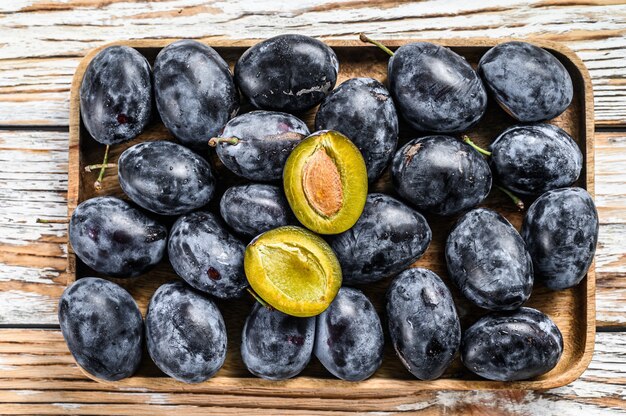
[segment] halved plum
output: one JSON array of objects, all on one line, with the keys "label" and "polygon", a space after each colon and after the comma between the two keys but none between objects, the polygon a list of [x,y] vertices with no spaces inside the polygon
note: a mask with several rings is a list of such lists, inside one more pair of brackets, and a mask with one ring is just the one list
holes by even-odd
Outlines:
[{"label": "halved plum", "polygon": [[275,309],[292,316],[305,317],[318,315],[326,309],[334,299],[342,283],[341,267],[331,247],[325,240],[304,228],[293,226],[283,226],[262,234],[253,240],[246,248],[244,259],[245,274],[252,289],[266,302]]},{"label": "halved plum", "polygon": [[362,213],[366,201],[368,185],[367,171],[363,157],[357,147],[346,137],[337,131],[326,130],[314,133],[302,141],[292,152],[287,160],[283,174],[284,189],[288,202],[297,218],[305,227],[320,234],[336,234],[346,231],[354,225]]}]

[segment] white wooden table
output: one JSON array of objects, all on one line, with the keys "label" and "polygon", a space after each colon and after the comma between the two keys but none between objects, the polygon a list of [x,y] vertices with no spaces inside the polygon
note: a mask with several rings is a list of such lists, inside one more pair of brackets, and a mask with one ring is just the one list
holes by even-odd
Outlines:
[{"label": "white wooden table", "polygon": [[[118,415],[191,414],[309,414],[315,411],[330,415],[354,412],[382,415],[419,412],[426,414],[460,413],[464,414],[561,415],[626,414],[626,2],[618,1],[465,1],[417,2],[302,0],[278,1],[231,1],[163,0],[158,2],[97,0],[1,0],[0,5],[0,414],[114,414]],[[354,38],[359,31],[375,34],[377,38],[532,37],[560,41],[576,51],[589,68],[594,84],[596,121],[596,198],[601,224],[597,258],[597,339],[593,362],[580,379],[565,387],[544,392],[426,392],[378,400],[322,399],[291,397],[246,396],[203,393],[174,393],[159,389],[116,389],[90,381],[75,367],[59,333],[55,306],[66,282],[66,224],[36,224],[36,218],[58,220],[66,218],[68,107],[70,80],[80,59],[88,50],[113,40],[144,38],[262,38],[290,31],[325,38]]]}]

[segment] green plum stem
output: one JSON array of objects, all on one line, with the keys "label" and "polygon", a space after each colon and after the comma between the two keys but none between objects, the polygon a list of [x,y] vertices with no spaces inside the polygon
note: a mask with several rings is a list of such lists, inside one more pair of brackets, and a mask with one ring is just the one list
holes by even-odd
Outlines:
[{"label": "green plum stem", "polygon": [[390,56],[394,57],[394,52],[392,51],[387,47],[381,43],[370,38],[363,33],[359,33],[359,39],[363,42],[372,44],[376,46],[386,53]]},{"label": "green plum stem", "polygon": [[477,151],[482,154],[487,156],[491,156],[492,152],[489,151],[482,148],[473,142],[469,137],[470,136],[465,135],[464,137],[463,135],[463,141],[472,147]]},{"label": "green plum stem", "polygon": [[236,137],[215,137],[210,139],[208,143],[210,147],[215,147],[220,143],[225,143],[233,145],[237,145],[239,143],[240,139]]},{"label": "green plum stem", "polygon": [[92,172],[93,170],[105,168],[113,168],[117,166],[117,164],[113,163],[108,163],[106,164],[96,164],[85,166],[85,172]]},{"label": "green plum stem", "polygon": [[264,307],[269,309],[274,310],[274,308],[260,297],[252,288],[248,287],[246,289],[251,296]]},{"label": "green plum stem", "polygon": [[508,196],[520,210],[524,210],[525,207],[523,201],[511,191],[503,187],[496,185],[494,186],[497,188]]},{"label": "green plum stem", "polygon": [[43,224],[66,224],[69,222],[68,219],[47,219],[37,218],[36,221],[36,223]]},{"label": "green plum stem", "polygon": [[94,183],[94,187],[96,191],[100,191],[102,188],[102,182],[106,168],[107,168],[108,162],[109,153],[110,145],[106,145],[105,151],[102,164],[101,165],[99,174],[95,182]]}]

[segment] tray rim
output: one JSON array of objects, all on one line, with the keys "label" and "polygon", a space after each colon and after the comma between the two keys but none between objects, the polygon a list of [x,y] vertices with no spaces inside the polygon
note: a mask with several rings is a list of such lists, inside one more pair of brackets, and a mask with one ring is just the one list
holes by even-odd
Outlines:
[{"label": "tray rim", "polygon": [[[196,384],[186,384],[167,377],[154,377],[134,376],[115,382],[104,381],[93,376],[77,365],[81,372],[94,381],[117,387],[134,388],[159,387],[179,391],[211,393],[228,392],[232,394],[261,393],[271,395],[291,395],[319,397],[344,397],[347,391],[354,397],[386,397],[401,396],[422,391],[453,390],[545,390],[564,386],[579,378],[591,362],[595,343],[596,323],[595,293],[596,288],[595,257],[583,282],[586,302],[585,309],[585,340],[582,355],[575,365],[561,373],[546,379],[506,382],[483,380],[440,379],[428,381],[384,378],[373,378],[360,382],[348,382],[333,378],[324,379],[302,376],[283,381],[271,381],[253,377],[247,378],[236,378],[218,375],[202,383]],[[488,48],[504,42],[515,41],[525,41],[557,53],[572,64],[582,79],[583,85],[580,122],[584,122],[584,126],[580,126],[580,133],[585,135],[585,163],[583,172],[586,189],[595,200],[594,105],[591,78],[587,68],[574,51],[561,43],[537,38],[478,38],[416,39],[400,38],[383,40],[386,46],[393,49],[412,42],[430,42],[447,47]],[[68,189],[68,221],[80,199],[80,174],[83,168],[80,159],[80,124],[79,91],[87,65],[98,52],[107,47],[118,45],[140,48],[162,48],[182,38],[148,38],[142,39],[113,41],[90,50],[79,63],[72,79],[70,97]],[[194,39],[215,48],[238,47],[249,47],[263,40],[262,38],[230,39],[208,37]],[[354,40],[317,37],[331,47],[364,48],[375,48],[375,46]],[[67,247],[67,286],[76,280],[76,258],[68,238]]]}]

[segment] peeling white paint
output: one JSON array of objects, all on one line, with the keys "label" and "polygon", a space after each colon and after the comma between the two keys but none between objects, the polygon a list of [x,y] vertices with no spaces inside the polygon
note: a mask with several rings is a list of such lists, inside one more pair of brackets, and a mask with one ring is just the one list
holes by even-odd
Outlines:
[{"label": "peeling white paint", "polygon": [[434,404],[427,402],[419,402],[415,403],[403,404],[396,407],[396,410],[405,412],[408,411],[413,411],[422,410],[432,406]]},{"label": "peeling white paint", "polygon": [[67,410],[74,410],[79,409],[83,406],[81,404],[73,403],[51,403],[51,405],[57,407]]},{"label": "peeling white paint", "polygon": [[169,404],[170,402],[167,395],[166,394],[162,394],[152,393],[154,394],[150,394],[150,396],[148,400],[148,403],[153,404]]}]

